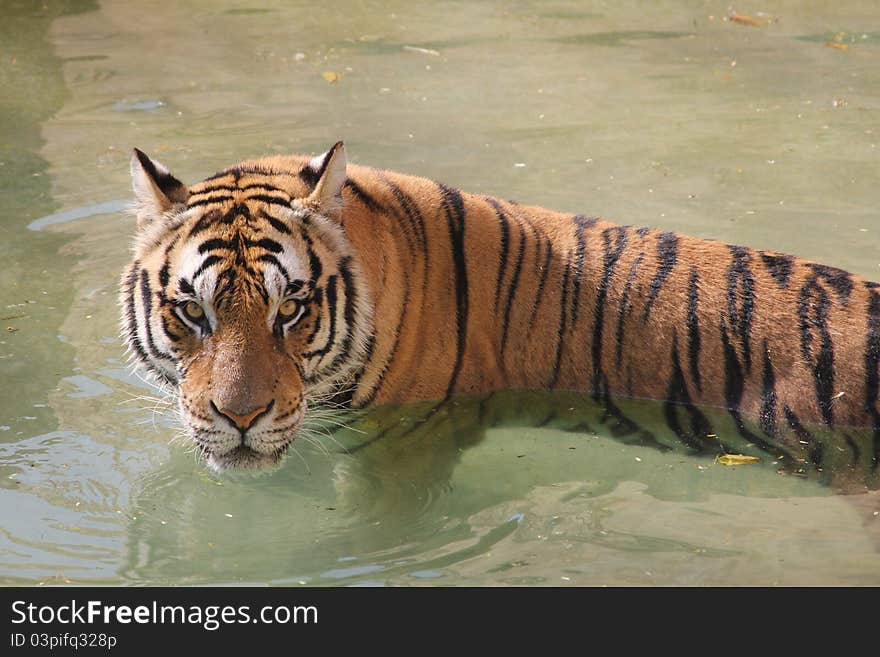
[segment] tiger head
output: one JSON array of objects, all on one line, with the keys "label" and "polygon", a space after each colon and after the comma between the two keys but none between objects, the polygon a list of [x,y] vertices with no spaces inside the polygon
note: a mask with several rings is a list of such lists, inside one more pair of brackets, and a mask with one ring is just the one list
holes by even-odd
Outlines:
[{"label": "tiger head", "polygon": [[279,461],[304,422],[308,402],[348,386],[364,355],[371,328],[371,306],[357,260],[341,224],[343,189],[347,179],[344,149],[341,142],[317,158],[273,158],[243,163],[187,188],[162,165],[135,149],[131,161],[137,228],[133,259],[123,276],[121,286],[122,332],[135,364],[176,394],[183,421],[202,458],[214,469],[266,467]]}]

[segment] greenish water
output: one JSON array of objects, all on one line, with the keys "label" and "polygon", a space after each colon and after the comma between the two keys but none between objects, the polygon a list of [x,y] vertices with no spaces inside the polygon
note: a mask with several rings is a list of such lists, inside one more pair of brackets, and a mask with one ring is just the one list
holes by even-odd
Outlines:
[{"label": "greenish water", "polygon": [[[128,155],[134,145],[159,158],[185,181],[196,181],[239,159],[274,153],[321,151],[343,138],[351,161],[428,176],[476,192],[797,254],[873,278],[880,278],[878,152],[880,131],[880,11],[874,1],[761,2],[760,28],[724,20],[730,2],[342,2],[323,7],[314,3],[186,0],[178,2],[16,1],[0,7],[0,579],[0,583],[212,584],[217,583],[442,585],[541,584],[880,584],[880,519],[813,481],[778,474],[772,461],[739,468],[623,442],[595,423],[596,433],[512,426],[474,427],[475,405],[467,400],[400,440],[370,440],[390,427],[414,422],[419,409],[387,409],[313,445],[302,440],[280,469],[271,473],[214,475],[199,466],[178,433],[177,420],[151,389],[130,375],[117,334],[116,286],[134,224],[117,210],[129,196]],[[497,399],[498,409],[518,407],[539,417],[539,400]]]}]

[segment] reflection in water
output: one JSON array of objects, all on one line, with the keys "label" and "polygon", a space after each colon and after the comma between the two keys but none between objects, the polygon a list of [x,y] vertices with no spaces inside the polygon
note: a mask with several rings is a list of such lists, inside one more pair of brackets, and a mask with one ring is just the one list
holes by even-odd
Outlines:
[{"label": "reflection in water", "polygon": [[[621,417],[634,425],[664,411],[659,403],[622,401],[612,417],[607,408],[582,397],[533,393],[499,393],[485,398],[384,408],[338,418],[350,425],[333,436],[334,453],[322,453],[308,446],[278,469],[258,476],[244,473],[209,474],[192,460],[176,456],[163,468],[141,477],[128,531],[128,557],[123,576],[134,581],[203,582],[352,583],[381,572],[384,581],[419,579],[424,572],[444,575],[487,555],[514,552],[523,523],[550,522],[544,531],[585,560],[602,553],[629,554],[633,561],[650,565],[670,554],[689,555],[704,560],[745,560],[749,547],[731,538],[751,524],[752,514],[770,499],[793,500],[804,497],[813,505],[846,505],[825,486],[784,472],[781,460],[764,454],[761,464],[728,468],[715,464],[710,455],[694,456],[671,432],[654,431],[645,449],[645,430],[631,430],[635,441],[627,445]],[[633,517],[631,496],[649,497],[688,527],[694,513],[727,526],[724,533],[702,537],[683,529],[653,531]],[[618,582],[614,566],[596,571],[594,581]],[[534,505],[558,504],[558,514],[534,516]],[[503,563],[484,571],[490,582],[506,570]],[[580,521],[566,520],[565,507],[577,507]],[[861,541],[862,550],[873,552],[870,542]],[[523,432],[523,426],[538,426],[537,431]],[[846,512],[857,518],[856,507]]]},{"label": "reflection in water", "polygon": [[38,218],[28,224],[28,229],[36,231],[44,229],[45,227],[103,214],[108,214],[120,212],[130,205],[130,201],[118,200],[114,200],[83,207],[76,208],[62,212],[52,214]]}]

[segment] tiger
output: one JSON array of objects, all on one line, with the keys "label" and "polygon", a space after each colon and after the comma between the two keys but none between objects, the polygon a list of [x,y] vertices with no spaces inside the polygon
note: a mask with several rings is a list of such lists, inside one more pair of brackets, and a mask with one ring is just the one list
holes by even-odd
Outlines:
[{"label": "tiger", "polygon": [[243,161],[188,187],[161,164],[135,148],[130,161],[136,223],[132,260],[121,277],[122,335],[136,366],[175,394],[185,427],[205,465],[216,470],[266,468],[279,464],[313,407],[325,401],[351,409],[378,408],[416,401],[434,404],[503,391],[552,391],[583,394],[625,424],[619,400],[656,400],[668,431],[690,450],[731,451],[713,418],[723,416],[740,442],[773,453],[797,454],[801,462],[818,466],[840,454],[876,489],[880,475],[880,285],[843,270],[773,251],[757,249],[468,193],[424,178],[348,163],[342,141],[321,155],[274,156]]}]

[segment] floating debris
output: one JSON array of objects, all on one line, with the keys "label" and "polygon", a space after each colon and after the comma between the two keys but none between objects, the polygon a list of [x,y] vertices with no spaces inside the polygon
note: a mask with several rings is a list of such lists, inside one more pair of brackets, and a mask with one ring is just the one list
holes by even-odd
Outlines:
[{"label": "floating debris", "polygon": [[745,26],[756,27],[762,27],[773,21],[772,19],[761,14],[757,17],[744,14],[739,14],[735,12],[732,12],[726,16],[725,20]]},{"label": "floating debris", "polygon": [[112,110],[123,112],[130,111],[146,111],[158,109],[165,106],[167,104],[161,100],[154,99],[135,102],[131,102],[121,101],[114,104]]},{"label": "floating debris", "polygon": [[433,56],[439,56],[441,52],[431,49],[406,45],[401,48],[406,51],[411,52]]},{"label": "floating debris", "polygon": [[715,462],[724,465],[729,466],[760,462],[762,460],[758,457],[740,454],[723,454],[715,457]]}]

